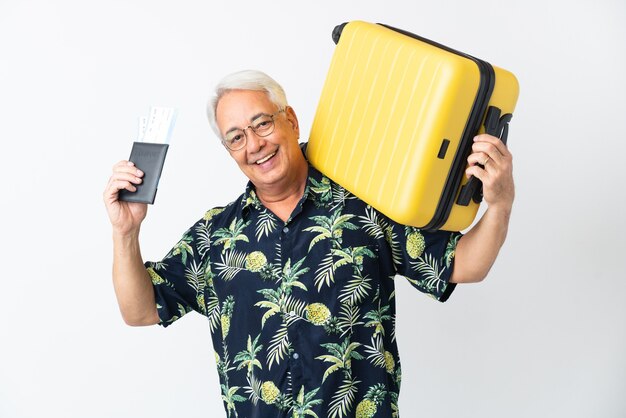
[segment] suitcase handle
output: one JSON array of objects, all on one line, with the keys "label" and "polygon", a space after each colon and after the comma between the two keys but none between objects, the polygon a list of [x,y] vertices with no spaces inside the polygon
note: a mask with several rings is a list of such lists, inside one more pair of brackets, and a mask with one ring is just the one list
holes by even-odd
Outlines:
[{"label": "suitcase handle", "polygon": [[[508,134],[508,129],[509,123],[512,118],[512,114],[506,114],[501,117],[501,110],[491,105],[488,109],[484,124],[486,133],[499,138],[506,145]],[[458,197],[456,203],[462,206],[468,206],[471,200],[477,203],[481,202],[483,197],[481,181],[473,175],[466,184],[461,189]],[[483,165],[479,164],[480,168],[484,168]]]},{"label": "suitcase handle", "polygon": [[335,27],[332,32],[332,39],[335,44],[338,44],[341,34],[344,28],[349,22],[345,22],[341,24],[336,26]]}]

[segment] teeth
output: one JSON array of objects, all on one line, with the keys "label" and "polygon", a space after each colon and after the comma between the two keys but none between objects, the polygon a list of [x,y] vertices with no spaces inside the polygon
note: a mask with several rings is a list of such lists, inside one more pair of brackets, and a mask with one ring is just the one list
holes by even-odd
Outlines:
[{"label": "teeth", "polygon": [[276,154],[275,152],[271,154],[262,159],[257,161],[256,164],[261,164],[267,161],[275,155]]}]

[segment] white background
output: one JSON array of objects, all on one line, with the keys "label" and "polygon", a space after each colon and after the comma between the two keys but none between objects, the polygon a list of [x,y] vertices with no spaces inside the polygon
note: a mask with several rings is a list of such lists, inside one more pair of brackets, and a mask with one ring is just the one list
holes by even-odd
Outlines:
[{"label": "white background", "polygon": [[521,96],[511,125],[510,148],[514,155],[517,194],[508,240],[487,281],[459,287],[447,304],[432,302],[398,279],[398,336],[404,368],[400,405],[403,417],[626,417],[626,308],[624,152],[626,5],[623,0],[567,1],[284,1],[60,1],[0,0],[0,230],[0,417],[224,417],[207,323],[195,313],[167,329],[126,327],[120,318],[112,288],[110,228],[101,197],[113,163],[128,156],[138,120],[153,105],[176,106],[180,112],[157,197],[142,228],[142,248],[145,259],[160,259],[187,228],[210,207],[232,201],[243,189],[245,179],[209,129],[204,112],[211,88],[225,73],[250,67],[266,71],[282,84],[307,136],[333,49],[330,33],[335,24],[355,19],[392,24],[464,51],[515,72],[521,84]]}]

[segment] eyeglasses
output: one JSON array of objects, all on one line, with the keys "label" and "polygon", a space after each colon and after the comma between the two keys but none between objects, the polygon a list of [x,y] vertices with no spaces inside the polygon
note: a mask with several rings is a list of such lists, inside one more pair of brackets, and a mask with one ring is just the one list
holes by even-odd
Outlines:
[{"label": "eyeglasses", "polygon": [[275,126],[274,118],[280,113],[285,111],[284,107],[273,114],[269,115],[264,114],[254,119],[250,125],[242,129],[234,129],[227,132],[222,140],[223,144],[232,151],[236,151],[245,147],[247,140],[246,130],[249,128],[259,137],[266,137],[273,133]]}]

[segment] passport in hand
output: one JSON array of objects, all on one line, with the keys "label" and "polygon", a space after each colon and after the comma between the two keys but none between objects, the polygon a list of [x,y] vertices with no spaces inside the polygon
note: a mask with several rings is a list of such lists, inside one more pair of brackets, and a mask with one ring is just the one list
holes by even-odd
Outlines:
[{"label": "passport in hand", "polygon": [[149,116],[140,118],[139,123],[139,140],[134,142],[129,159],[139,169],[143,172],[142,183],[134,186],[138,189],[134,193],[124,189],[119,191],[119,199],[124,201],[153,204],[155,199],[159,180],[161,175],[169,145],[169,141],[176,118],[176,109],[165,107],[151,107]]},{"label": "passport in hand", "polygon": [[152,204],[154,203],[159,181],[164,164],[168,148],[168,144],[164,144],[143,142],[134,142],[129,159],[139,169],[144,173],[141,184],[134,184],[137,190],[133,192],[123,189],[119,191],[119,199],[125,201]]}]

